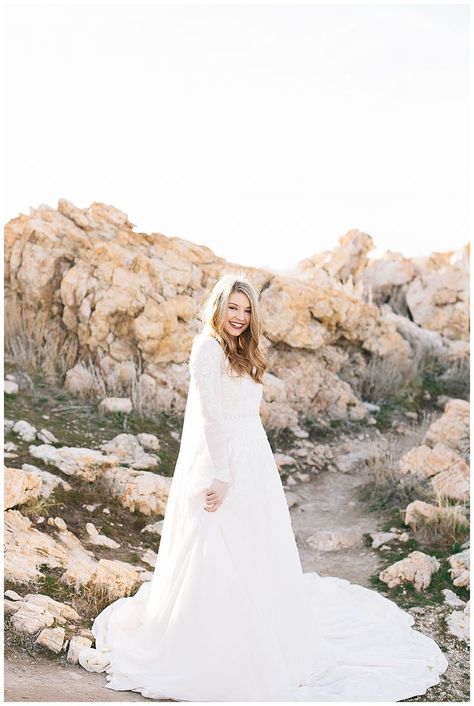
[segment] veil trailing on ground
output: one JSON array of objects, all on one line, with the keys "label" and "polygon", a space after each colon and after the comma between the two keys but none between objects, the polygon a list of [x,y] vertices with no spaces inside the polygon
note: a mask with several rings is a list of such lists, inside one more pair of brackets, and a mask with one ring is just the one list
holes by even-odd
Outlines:
[{"label": "veil trailing on ground", "polygon": [[194,340],[189,360],[190,379],[178,457],[176,463],[170,489],[154,575],[151,583],[147,605],[142,618],[142,623],[151,623],[159,614],[160,606],[166,606],[165,593],[172,583],[169,579],[178,572],[182,553],[186,552],[195,533],[200,516],[199,509],[204,506],[206,490],[215,478],[231,483],[227,456],[226,433],[223,421],[220,367],[226,357],[219,343],[207,335],[206,328]]}]

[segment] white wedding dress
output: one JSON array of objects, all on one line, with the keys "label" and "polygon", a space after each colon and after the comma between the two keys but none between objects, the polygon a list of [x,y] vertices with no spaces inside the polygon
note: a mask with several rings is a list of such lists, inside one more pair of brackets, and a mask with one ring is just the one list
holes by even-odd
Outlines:
[{"label": "white wedding dress", "polygon": [[[262,387],[249,376],[239,377],[230,373],[222,347],[205,331],[194,340],[190,358],[191,376],[180,448],[171,486],[153,581],[143,584],[134,596],[117,599],[96,616],[92,629],[97,646],[82,650],[78,661],[89,671],[106,671],[107,689],[135,691],[153,699],[193,701],[396,701],[423,694],[449,666],[436,641],[413,629],[414,618],[377,592],[336,577],[323,577],[315,572],[303,573],[281,480],[259,413]],[[215,477],[230,483],[221,506],[214,513],[204,510],[204,492]]]}]

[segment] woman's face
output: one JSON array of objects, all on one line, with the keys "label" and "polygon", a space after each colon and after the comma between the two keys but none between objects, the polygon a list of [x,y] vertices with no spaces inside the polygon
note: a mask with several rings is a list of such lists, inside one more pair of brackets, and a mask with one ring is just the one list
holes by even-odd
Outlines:
[{"label": "woman's face", "polygon": [[227,333],[234,336],[239,336],[242,331],[250,325],[251,313],[251,309],[250,302],[247,296],[242,292],[236,291],[238,292],[232,292],[228,302],[226,322],[224,326]]}]

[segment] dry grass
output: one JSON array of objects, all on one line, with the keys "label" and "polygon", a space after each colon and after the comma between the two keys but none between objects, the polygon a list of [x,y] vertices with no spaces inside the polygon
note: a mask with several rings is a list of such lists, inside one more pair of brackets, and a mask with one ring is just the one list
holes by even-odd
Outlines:
[{"label": "dry grass", "polygon": [[442,393],[451,397],[469,400],[470,391],[470,355],[445,364],[445,370],[440,376],[439,380],[442,387]]},{"label": "dry grass", "polygon": [[448,548],[452,546],[455,542],[462,543],[469,537],[469,505],[466,503],[459,503],[453,504],[449,499],[437,494],[433,503],[436,507],[432,518],[428,519],[419,515],[419,520],[412,525],[412,529],[415,540],[422,544],[428,544],[433,547]]},{"label": "dry grass", "polygon": [[72,343],[65,330],[58,323],[54,328],[46,312],[38,312],[21,306],[17,300],[8,300],[5,305],[4,330],[5,352],[6,360],[12,362],[20,369],[26,371],[42,371],[47,381],[53,383],[63,378],[67,370],[74,365],[77,355],[77,343]]},{"label": "dry grass", "polygon": [[440,354],[424,349],[418,348],[411,359],[401,359],[391,356],[372,356],[363,372],[359,386],[359,392],[362,398],[377,404],[391,400],[400,401],[408,397],[415,398],[425,392],[429,392],[432,396],[443,395],[465,399],[469,399],[469,358],[459,358],[451,361],[445,354]]},{"label": "dry grass", "polygon": [[361,381],[360,392],[362,398],[377,404],[387,400],[400,398],[402,392],[417,385],[423,378],[423,372],[427,364],[427,354],[419,353],[411,359],[401,359],[390,356],[381,357],[373,355],[364,370]]},{"label": "dry grass", "polygon": [[84,378],[89,381],[82,390],[74,393],[80,400],[97,402],[108,396],[129,397],[132,401],[134,412],[139,418],[149,417],[154,418],[162,405],[156,397],[145,393],[138,383],[143,372],[143,363],[139,351],[136,359],[130,361],[130,374],[125,375],[116,368],[105,374],[99,364],[105,354],[98,348],[96,361],[89,355],[87,360],[78,361],[78,343],[59,323],[46,320],[39,314],[20,307],[17,302],[9,303],[5,310],[5,359],[24,372],[33,371],[42,373],[47,382],[62,386],[65,380],[66,372],[77,364],[84,372]]},{"label": "dry grass", "polygon": [[433,491],[429,481],[410,474],[401,477],[398,471],[399,462],[406,452],[415,447],[420,445],[428,429],[436,417],[434,413],[424,412],[419,423],[410,434],[402,435],[394,433],[387,434],[387,446],[384,452],[379,457],[368,459],[369,473],[369,482],[361,490],[363,499],[369,502],[370,507],[374,510],[381,509],[388,511],[404,509],[413,500],[419,499],[427,501],[433,500]]}]

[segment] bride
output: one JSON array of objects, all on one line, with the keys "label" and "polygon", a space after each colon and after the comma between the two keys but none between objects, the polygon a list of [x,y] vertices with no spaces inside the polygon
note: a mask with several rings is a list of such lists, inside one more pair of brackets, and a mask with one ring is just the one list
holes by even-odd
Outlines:
[{"label": "bride", "polygon": [[246,277],[226,274],[217,281],[203,309],[204,328],[193,340],[189,363],[190,381],[179,452],[171,485],[153,580],[143,584],[133,596],[116,599],[97,616],[92,627],[96,647],[81,650],[79,664],[92,671],[106,671],[107,689],[136,691],[152,699],[187,701],[397,701],[426,693],[449,665],[436,641],[413,629],[414,617],[377,592],[337,577],[322,577],[316,572],[303,573],[281,479],[259,414],[263,375],[269,363],[261,346],[262,327],[257,293]]}]

